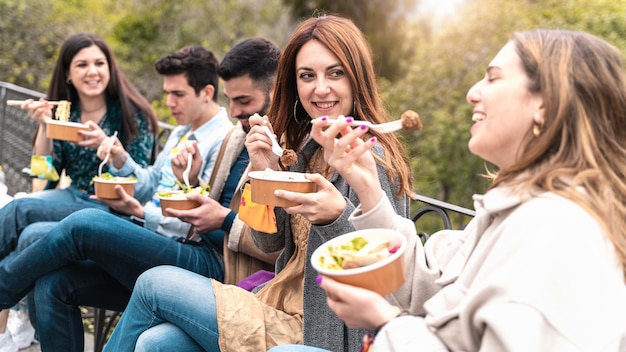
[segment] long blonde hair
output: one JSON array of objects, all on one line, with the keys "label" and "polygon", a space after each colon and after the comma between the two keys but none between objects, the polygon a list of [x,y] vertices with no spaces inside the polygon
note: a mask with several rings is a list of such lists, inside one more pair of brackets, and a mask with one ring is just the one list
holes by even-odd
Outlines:
[{"label": "long blonde hair", "polygon": [[[619,50],[602,40],[587,33],[559,30],[535,30],[515,34],[512,39],[525,71],[529,78],[529,91],[542,95],[545,113],[540,136],[535,136],[528,130],[520,159],[512,166],[496,175],[492,187],[502,184],[522,184],[536,191],[552,191],[576,202],[598,219],[615,247],[626,276],[626,147],[626,81],[623,58]],[[576,187],[582,187],[586,192],[577,192]]]}]

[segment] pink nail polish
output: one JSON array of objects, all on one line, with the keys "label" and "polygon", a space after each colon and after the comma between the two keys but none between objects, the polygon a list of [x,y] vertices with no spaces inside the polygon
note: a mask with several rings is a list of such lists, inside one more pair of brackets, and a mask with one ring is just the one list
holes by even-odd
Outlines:
[{"label": "pink nail polish", "polygon": [[376,137],[372,137],[371,139],[370,137],[370,142],[373,143],[377,142],[376,141]]},{"label": "pink nail polish", "polygon": [[346,117],[346,122],[351,123],[353,122],[353,118],[352,117],[348,117],[347,119]]},{"label": "pink nail polish", "polygon": [[367,129],[367,126],[363,125],[362,126],[361,124],[360,129],[363,130]]},{"label": "pink nail polish", "polygon": [[326,116],[325,116],[321,117],[322,122],[323,121],[325,121],[329,118]]},{"label": "pink nail polish", "polygon": [[322,276],[317,276],[315,280],[318,285],[321,284],[322,280]]}]

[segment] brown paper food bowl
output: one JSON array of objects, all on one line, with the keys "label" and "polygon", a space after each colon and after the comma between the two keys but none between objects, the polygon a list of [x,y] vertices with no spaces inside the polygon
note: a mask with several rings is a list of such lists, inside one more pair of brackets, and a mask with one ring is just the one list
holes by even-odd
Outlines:
[{"label": "brown paper food bowl", "polygon": [[84,140],[84,137],[77,132],[80,130],[88,130],[87,126],[83,124],[74,122],[69,122],[50,119],[46,120],[47,125],[46,129],[46,133],[47,137],[52,139],[69,141],[74,142],[78,142]]},{"label": "brown paper food bowl", "polygon": [[[407,245],[407,240],[402,234],[394,230],[388,229],[367,229],[365,230],[359,230],[339,236],[328,241],[317,248],[312,255],[311,259],[312,267],[320,274],[329,277],[339,282],[371,290],[376,292],[383,296],[387,295],[395,291],[404,283],[406,273],[404,259],[404,255]],[[328,247],[350,242],[351,238],[361,236],[367,239],[389,239],[391,246],[400,245],[399,249],[388,257],[369,265],[363,267],[351,269],[329,269],[320,266],[320,258],[324,253],[328,253]]]},{"label": "brown paper food bowl", "polygon": [[201,205],[199,202],[187,199],[182,190],[180,191],[175,191],[167,192],[172,196],[168,197],[159,196],[160,202],[160,206],[162,211],[162,215],[168,217],[174,217],[165,210],[168,208],[180,210],[190,210],[196,208]]},{"label": "brown paper food bowl", "polygon": [[299,205],[301,204],[280,198],[274,196],[274,191],[278,189],[302,193],[310,193],[316,191],[316,184],[309,180],[304,178],[304,174],[302,173],[283,171],[252,171],[247,174],[251,180],[251,199],[254,203],[284,207],[290,207]]},{"label": "brown paper food bowl", "polygon": [[130,196],[134,196],[135,185],[138,181],[134,178],[130,179],[122,177],[117,177],[113,179],[98,179],[97,177],[93,179],[94,183],[95,193],[96,196],[103,199],[119,199],[119,197],[115,190],[115,185],[120,185]]}]

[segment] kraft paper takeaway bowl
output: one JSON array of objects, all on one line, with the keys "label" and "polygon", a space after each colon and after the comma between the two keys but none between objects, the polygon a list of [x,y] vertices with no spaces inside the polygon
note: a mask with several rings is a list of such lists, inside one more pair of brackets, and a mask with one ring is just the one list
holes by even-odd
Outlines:
[{"label": "kraft paper takeaway bowl", "polygon": [[407,245],[407,240],[402,234],[394,230],[386,229],[367,229],[352,232],[342,235],[328,241],[317,248],[312,255],[311,262],[314,269],[320,274],[331,278],[339,282],[371,290],[376,292],[383,296],[387,295],[395,291],[404,283],[406,273],[404,261],[404,255]]},{"label": "kraft paper takeaway bowl", "polygon": [[247,174],[251,180],[251,199],[254,203],[284,207],[296,206],[301,204],[280,198],[274,196],[274,191],[278,189],[301,193],[310,193],[316,191],[316,184],[305,178],[303,173],[280,171],[267,170],[263,171],[252,171]]},{"label": "kraft paper takeaway bowl", "polygon": [[71,122],[48,119],[46,122],[46,134],[48,138],[59,140],[63,140],[73,142],[78,142],[84,140],[84,137],[79,134],[78,131],[83,130],[88,130],[87,125],[80,123],[75,122]]},{"label": "kraft paper takeaway bowl", "polygon": [[93,179],[95,191],[95,195],[100,198],[105,199],[119,199],[119,197],[115,190],[115,186],[119,185],[123,188],[125,192],[132,196],[134,195],[135,185],[137,182],[137,178],[133,177],[126,177],[110,176],[110,174],[103,174],[103,175],[94,177]]},{"label": "kraft paper takeaway bowl", "polygon": [[162,212],[162,215],[168,217],[174,217],[170,213],[166,211],[167,208],[179,210],[190,210],[198,207],[201,205],[199,202],[187,199],[187,193],[181,190],[177,190],[175,191],[162,192],[156,193],[159,199]]}]

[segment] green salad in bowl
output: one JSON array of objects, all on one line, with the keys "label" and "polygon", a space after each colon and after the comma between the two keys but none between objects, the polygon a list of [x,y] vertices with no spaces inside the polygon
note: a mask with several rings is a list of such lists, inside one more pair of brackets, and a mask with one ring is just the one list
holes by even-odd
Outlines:
[{"label": "green salad in bowl", "polygon": [[209,196],[210,186],[208,185],[187,188],[187,187],[179,183],[179,185],[182,189],[178,190],[174,190],[157,192],[156,195],[159,199],[163,216],[173,216],[167,210],[167,208],[181,210],[189,210],[199,207],[200,203],[196,201],[188,199],[187,196],[191,194],[199,194],[203,196]]},{"label": "green salad in bowl", "polygon": [[210,185],[207,185],[187,188],[185,185],[177,181],[177,185],[182,189],[178,190],[162,191],[156,193],[157,197],[161,198],[180,199],[186,199],[187,194],[198,194],[206,196],[210,193]]},{"label": "green salad in bowl", "polygon": [[137,182],[137,178],[133,176],[129,177],[115,176],[109,173],[109,172],[105,172],[107,173],[104,173],[99,176],[94,176],[91,181],[91,185],[92,184],[97,181],[102,182],[113,182],[111,183],[122,182],[135,183]]},{"label": "green salad in bowl", "polygon": [[118,199],[120,198],[115,189],[117,185],[121,186],[125,192],[132,196],[134,195],[134,189],[138,179],[135,177],[125,177],[115,176],[107,172],[102,174],[99,176],[94,176],[91,182],[94,186],[96,196],[103,199]]}]

